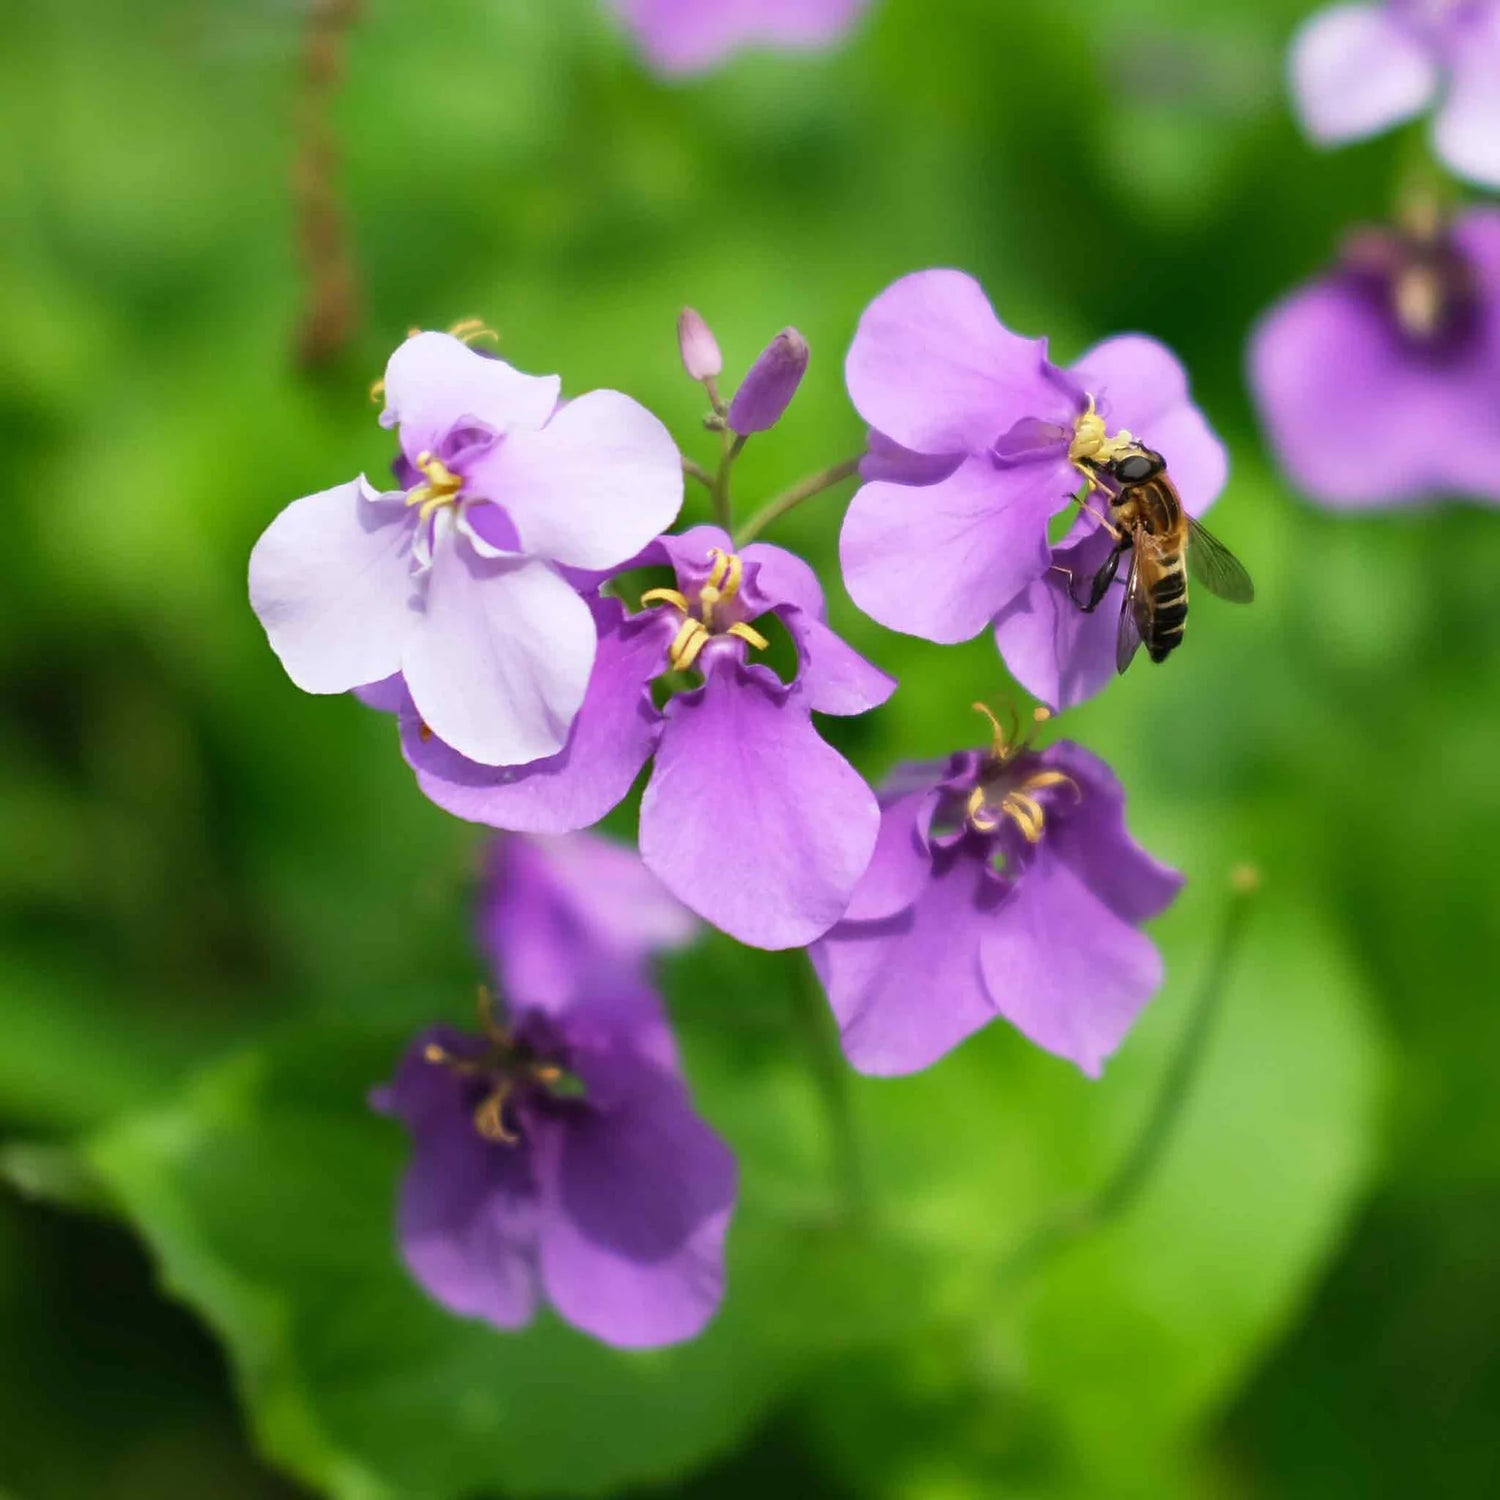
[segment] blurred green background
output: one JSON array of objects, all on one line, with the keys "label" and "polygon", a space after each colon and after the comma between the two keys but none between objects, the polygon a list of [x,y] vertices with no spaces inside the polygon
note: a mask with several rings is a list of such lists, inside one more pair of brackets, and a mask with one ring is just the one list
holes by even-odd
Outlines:
[{"label": "blurred green background", "polygon": [[[0,1492],[18,1497],[712,1495],[1116,1497],[1500,1494],[1500,1117],[1495,848],[1500,847],[1500,527],[1478,507],[1341,520],[1288,492],[1259,442],[1240,372],[1255,314],[1325,259],[1346,223],[1385,212],[1402,147],[1393,139],[1322,157],[1298,139],[1279,82],[1297,0],[878,0],[850,44],[825,58],[751,58],[686,87],[654,82],[594,0],[365,0],[333,108],[356,285],[351,339],[309,367],[293,165],[306,135],[306,0],[75,0],[9,9],[0,72],[0,339],[9,526],[0,558],[0,883]],[[1111,331],[1147,329],[1178,349],[1234,460],[1213,524],[1257,577],[1255,609],[1202,608],[1191,644],[1162,671],[1145,664],[1063,725],[1120,769],[1138,836],[1190,876],[1182,901],[1157,927],[1170,981],[1097,1085],[998,1025],[919,1078],[849,1083],[876,1221],[849,1221],[811,1053],[793,1024],[799,963],[708,938],[666,974],[697,1097],[744,1163],[727,1307],[703,1341],[649,1357],[606,1351],[548,1320],[511,1339],[449,1318],[414,1291],[392,1256],[388,1217],[403,1141],[363,1104],[415,1024],[466,1015],[478,976],[468,910],[481,837],[418,796],[384,718],[291,688],[245,603],[247,551],[282,504],[388,460],[366,390],[404,330],[484,316],[520,367],[633,392],[704,459],[700,396],[678,369],[672,322],[684,301],[706,313],[736,372],[787,322],[809,336],[814,364],[792,413],[743,460],[741,510],[860,443],[840,364],[861,307],[897,274],[939,263],[974,271],[1011,327],[1048,334],[1064,360]],[[836,625],[904,682],[888,709],[825,730],[868,774],[978,738],[970,700],[1006,690],[990,643],[949,650],[893,636],[858,617],[834,580],[841,491],[808,504],[774,534],[824,566]],[[1200,1074],[1159,1168],[1128,1215],[1022,1278],[1005,1269],[1036,1221],[1102,1182],[1137,1131],[1187,1016],[1240,860],[1260,866],[1265,884]]]}]

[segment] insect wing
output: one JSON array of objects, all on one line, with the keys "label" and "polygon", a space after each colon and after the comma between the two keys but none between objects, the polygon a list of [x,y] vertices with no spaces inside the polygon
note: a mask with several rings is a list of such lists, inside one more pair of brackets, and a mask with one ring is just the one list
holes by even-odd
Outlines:
[{"label": "insect wing", "polygon": [[1116,672],[1122,674],[1127,670],[1141,644],[1146,602],[1140,580],[1139,553],[1133,553],[1121,611],[1116,644]]},{"label": "insect wing", "polygon": [[1250,603],[1254,598],[1254,586],[1247,572],[1235,556],[1196,521],[1188,518],[1189,539],[1187,558],[1190,576],[1210,592],[1229,602]]}]

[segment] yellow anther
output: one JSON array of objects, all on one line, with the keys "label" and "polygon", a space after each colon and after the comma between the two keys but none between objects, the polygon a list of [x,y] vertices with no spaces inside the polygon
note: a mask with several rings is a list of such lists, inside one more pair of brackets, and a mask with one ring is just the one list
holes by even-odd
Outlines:
[{"label": "yellow anther", "polygon": [[738,592],[742,581],[743,569],[742,559],[735,553],[726,553],[721,549],[711,547],[709,554],[713,564],[707,581],[700,593],[700,599],[708,602],[710,589],[713,591],[712,602],[716,603],[734,598]]},{"label": "yellow anther", "polygon": [[974,702],[971,707],[990,723],[992,733],[991,752],[994,759],[1003,763],[1015,752],[1010,746],[1017,738],[1014,722],[1009,737],[1000,723],[996,714],[984,702]]},{"label": "yellow anther", "polygon": [[689,613],[689,606],[686,598],[679,590],[668,588],[654,588],[642,593],[639,607],[644,608],[651,603],[660,602],[668,603],[685,615]]},{"label": "yellow anther", "polygon": [[480,1136],[489,1141],[510,1145],[515,1144],[520,1137],[505,1124],[504,1108],[514,1087],[508,1079],[503,1081],[479,1103],[473,1114],[473,1123]]},{"label": "yellow anther", "polygon": [[668,651],[668,658],[673,668],[680,671],[690,670],[704,646],[711,637],[709,632],[699,620],[688,618],[683,621]]},{"label": "yellow anther", "polygon": [[1045,815],[1041,807],[1032,797],[1021,791],[1010,791],[1001,800],[1001,810],[1013,820],[1028,843],[1033,844],[1040,842],[1045,828]]},{"label": "yellow anther", "polygon": [[1000,820],[987,805],[983,787],[975,787],[970,795],[967,804],[966,813],[968,821],[978,832],[987,833],[995,831],[1000,826]]},{"label": "yellow anther", "polygon": [[459,321],[451,326],[448,330],[449,335],[469,344],[481,338],[489,338],[499,343],[499,335],[495,330],[487,326],[481,318],[471,317]]},{"label": "yellow anther", "polygon": [[426,483],[411,490],[406,497],[407,507],[419,507],[419,522],[424,524],[436,510],[455,502],[463,484],[462,477],[455,474],[430,452],[425,451],[418,455],[415,465],[424,476]]},{"label": "yellow anther", "polygon": [[372,403],[380,402],[384,398],[385,380],[381,377],[373,382],[369,389],[369,397]]},{"label": "yellow anther", "polygon": [[746,623],[738,622],[728,627],[726,633],[737,637],[745,641],[754,649],[763,650],[768,648],[769,642],[765,637]]},{"label": "yellow anther", "polygon": [[1090,491],[1099,487],[1097,477],[1089,467],[1089,463],[1104,465],[1137,445],[1129,430],[1121,429],[1111,437],[1102,416],[1098,415],[1094,396],[1089,394],[1085,411],[1076,418],[1074,434],[1069,447],[1069,461],[1086,478]]},{"label": "yellow anther", "polygon": [[1066,787],[1073,793],[1075,801],[1081,801],[1081,791],[1074,779],[1065,773],[1052,770],[1043,770],[1026,777],[1019,790],[1026,792],[1032,792],[1054,787]]}]

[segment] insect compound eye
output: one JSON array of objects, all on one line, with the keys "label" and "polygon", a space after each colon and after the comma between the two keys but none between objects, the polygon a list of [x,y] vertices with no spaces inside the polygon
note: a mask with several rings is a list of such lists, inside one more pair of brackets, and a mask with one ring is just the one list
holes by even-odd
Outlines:
[{"label": "insect compound eye", "polygon": [[1116,463],[1115,469],[1117,477],[1126,484],[1140,483],[1153,476],[1160,469],[1160,462],[1153,457],[1143,454],[1133,454]]}]

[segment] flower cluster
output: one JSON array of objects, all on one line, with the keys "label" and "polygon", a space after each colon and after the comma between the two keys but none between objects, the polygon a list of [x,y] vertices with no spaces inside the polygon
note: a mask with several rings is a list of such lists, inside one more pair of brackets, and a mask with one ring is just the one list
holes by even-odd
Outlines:
[{"label": "flower cluster", "polygon": [[[990,627],[1016,678],[1057,708],[1098,691],[1120,665],[1117,640],[1142,637],[1158,660],[1181,638],[1197,516],[1223,487],[1226,459],[1169,351],[1141,335],[1109,339],[1067,369],[1000,324],[978,284],[955,271],[922,271],[881,292],[863,316],[848,356],[848,390],[871,430],[865,452],[794,486],[736,528],[731,484],[738,454],[783,420],[810,366],[809,345],[794,328],[776,334],[732,394],[720,390],[724,356],[703,318],[685,310],[677,330],[684,369],[703,389],[720,455],[710,468],[683,457],[655,416],[614,391],[563,399],[558,378],[529,376],[453,334],[415,333],[393,354],[380,387],[399,445],[392,491],[357,481],[295,502],[271,524],[250,558],[251,600],[294,682],[315,692],[350,691],[393,718],[419,789],[447,813],[505,831],[490,849],[479,925],[502,1000],[483,997],[477,1034],[437,1024],[419,1033],[375,1104],[407,1125],[415,1144],[398,1211],[402,1253],[421,1286],[455,1311],[510,1329],[528,1321],[541,1297],[581,1330],[625,1347],[668,1343],[697,1333],[723,1294],[723,1241],[735,1193],[734,1157],[692,1108],[649,966],[653,953],[691,938],[694,914],[752,948],[808,948],[852,1065],[868,1073],[907,1072],[933,1063],[997,1014],[1033,1042],[1095,1076],[1161,981],[1161,958],[1141,927],[1171,903],[1181,881],[1129,839],[1120,786],[1103,762],[1067,741],[1040,748],[990,717],[990,743],[931,767],[902,767],[880,793],[819,733],[818,716],[861,716],[883,705],[898,685],[830,626],[824,588],[808,562],[758,536],[792,506],[859,474],[842,533],[843,576],[856,603],[877,620],[942,644]],[[619,806],[641,779],[638,854],[583,832]],[[673,532],[686,474],[703,487],[711,515]],[[1048,542],[1053,516],[1077,505],[1061,542]]]}]

